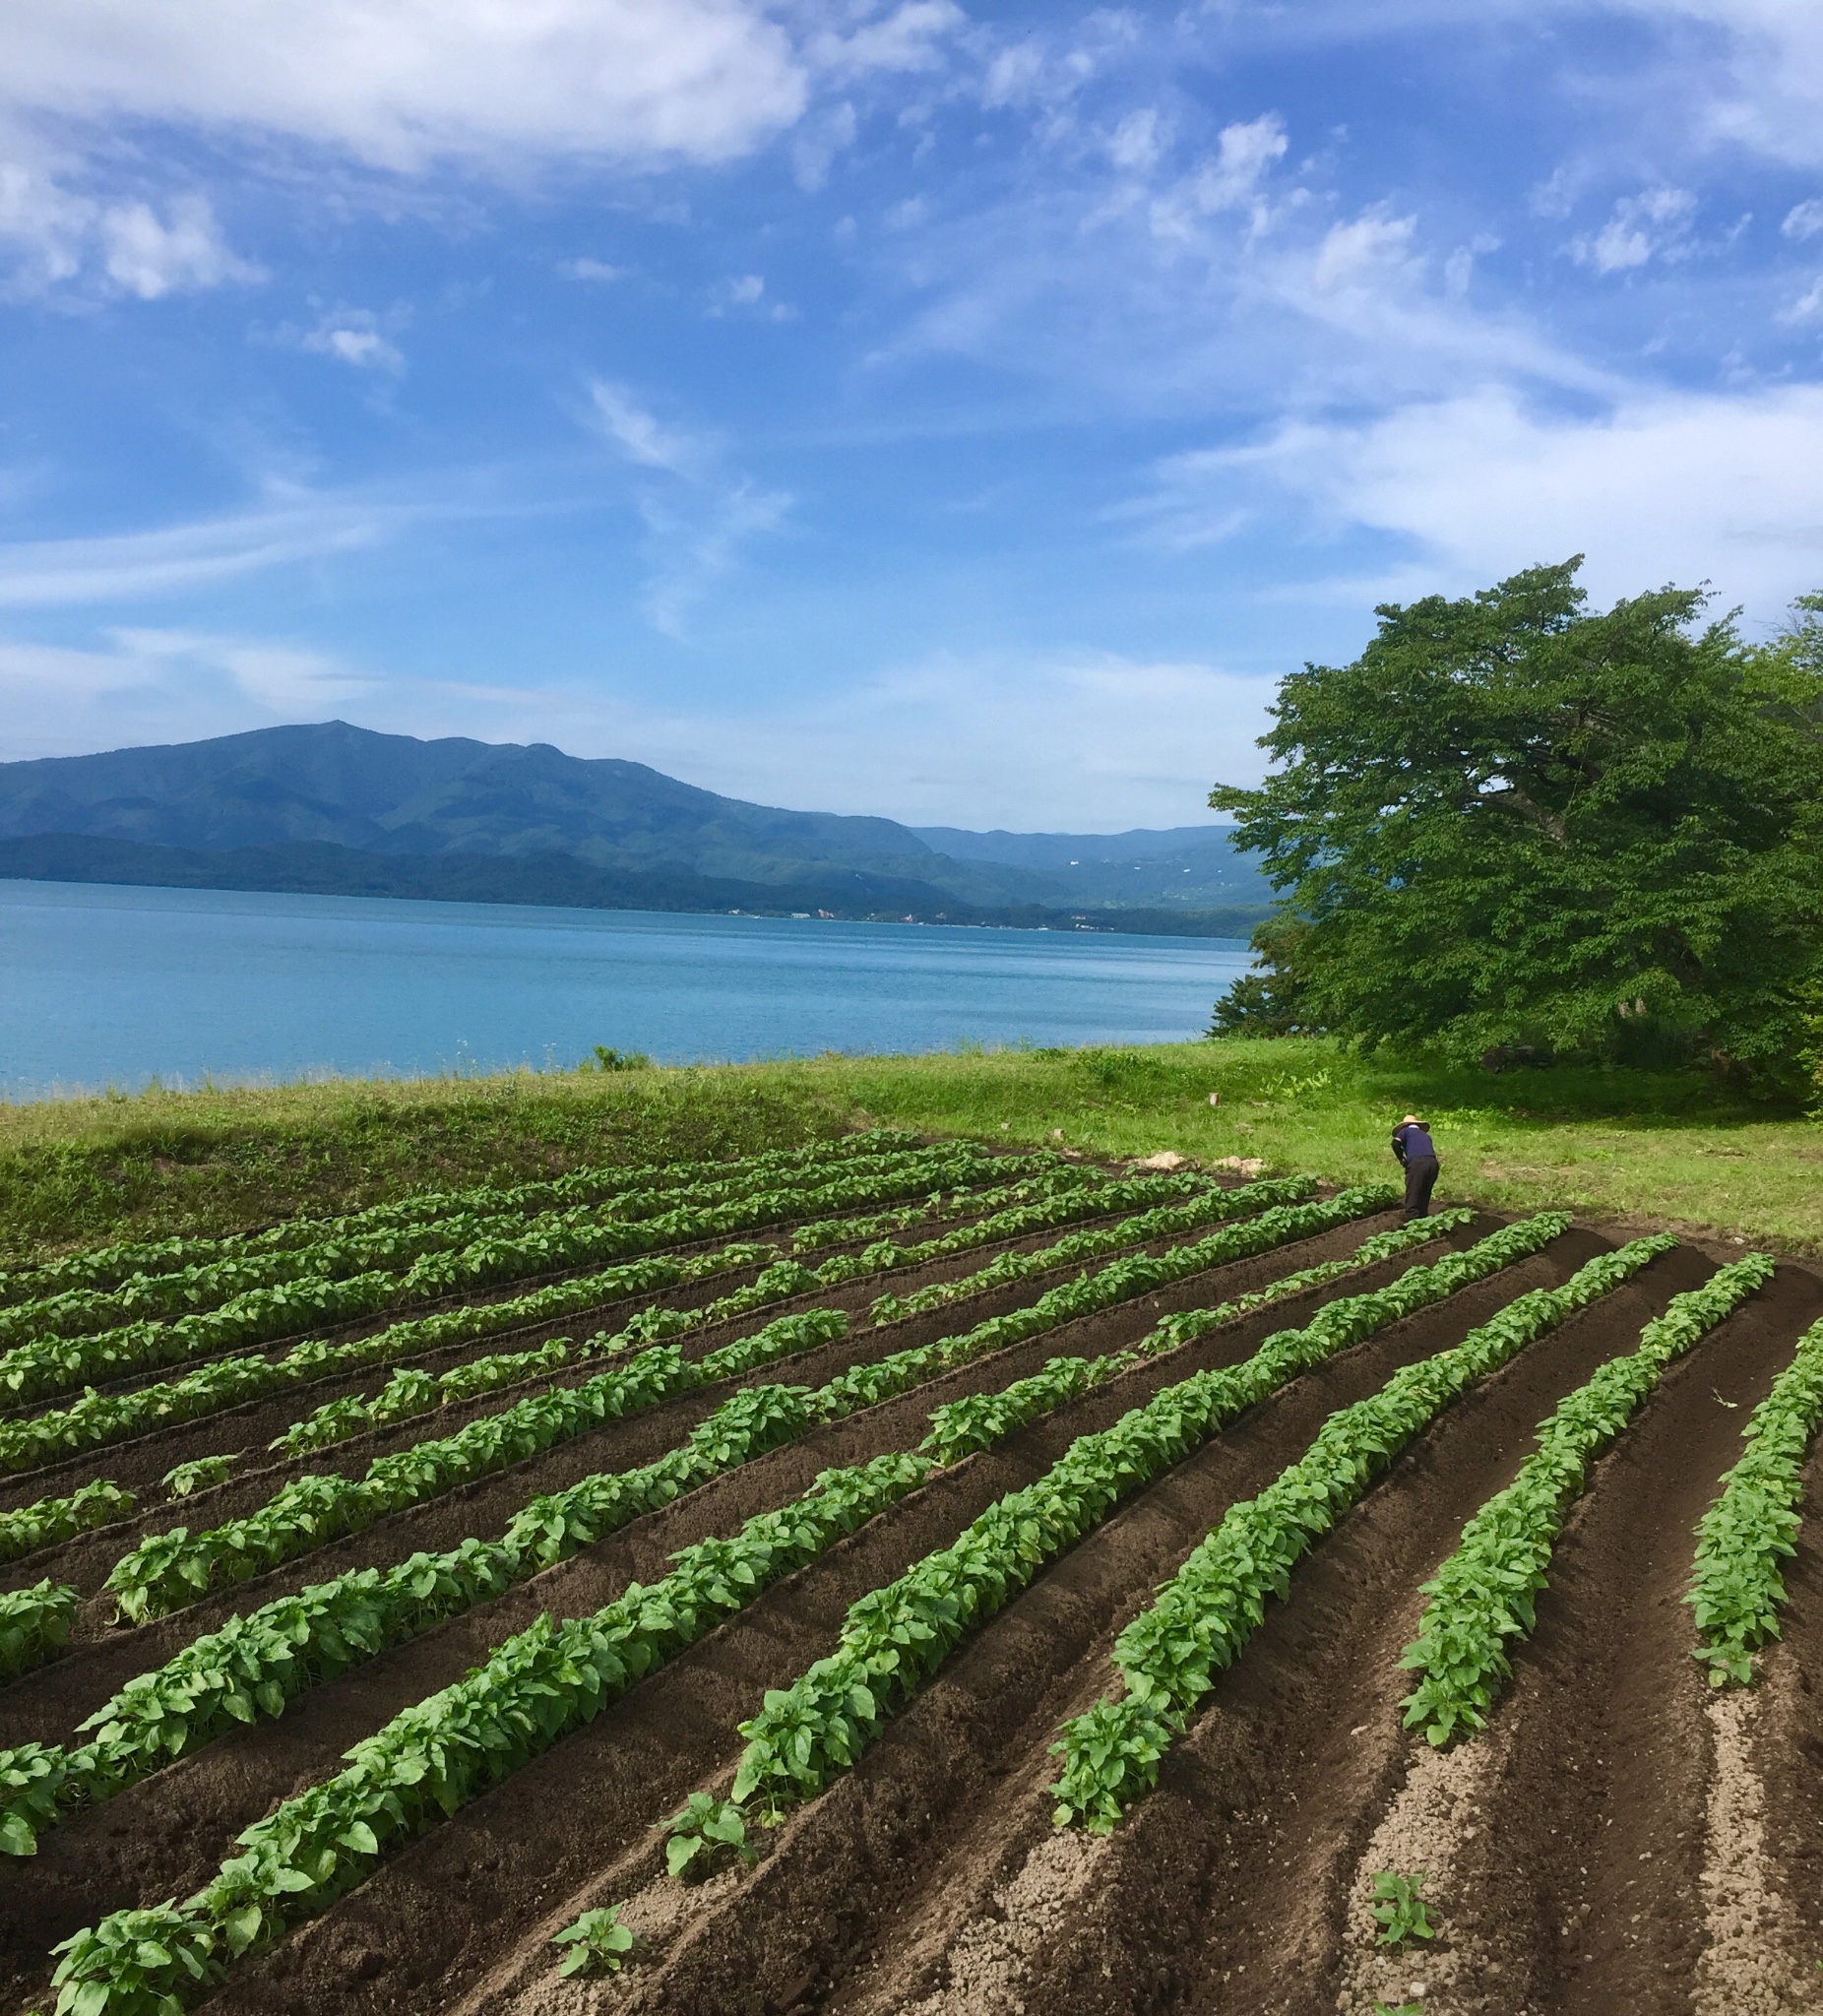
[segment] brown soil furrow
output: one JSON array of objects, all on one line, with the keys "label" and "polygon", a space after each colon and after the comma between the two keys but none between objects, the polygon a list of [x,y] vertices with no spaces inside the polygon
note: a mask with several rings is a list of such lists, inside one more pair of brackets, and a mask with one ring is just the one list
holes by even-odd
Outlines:
[{"label": "brown soil furrow", "polygon": [[[1288,1603],[1277,1606],[1165,1763],[1158,1792],[1137,1805],[1095,1861],[1092,1887],[1072,1900],[1059,1937],[1009,1922],[999,1943],[1016,1965],[1010,1985],[1032,2010],[1104,2011],[1185,2007],[1299,2011],[1334,2009],[1342,1894],[1403,1751],[1395,1704],[1405,1689],[1394,1663],[1412,1628],[1404,1600],[1448,1548],[1466,1516],[1518,1465],[1534,1422],[1672,1294],[1708,1271],[1696,1254],[1670,1254],[1628,1286],[1544,1338],[1448,1411],[1298,1569]],[[1025,1863],[1049,1834],[1050,1717],[1029,1736],[1017,1789],[1005,1788],[995,1805],[1023,1804],[990,1838],[957,1836],[951,1849],[958,1873],[925,1880],[933,1908],[911,1916],[878,1952],[879,1981],[908,1980],[924,1996],[946,1985],[950,1950],[966,1961],[968,1932],[1011,1909]],[[1256,1490],[1308,1444],[1306,1432],[1273,1448],[1274,1463],[1210,1494],[1145,1582],[1169,1572],[1232,1500]],[[1088,1648],[1062,1713],[1078,1712],[1108,1686],[1110,1640],[1149,1593],[1131,1588]],[[858,1977],[834,1998],[837,2006],[891,2007],[887,1994]],[[939,2001],[955,2011],[1011,2006],[991,1992]],[[872,1759],[853,1775],[852,1813]],[[679,2006],[714,2006],[698,1987]],[[1587,1258],[1593,1240],[1563,1257]],[[922,1852],[941,1872],[946,1858]]]},{"label": "brown soil furrow", "polygon": [[[760,1269],[737,1270],[691,1287],[622,1297],[554,1319],[314,1382],[128,1440],[107,1444],[0,1481],[0,1511],[45,1496],[67,1493],[99,1477],[142,1492],[157,1489],[160,1479],[174,1464],[204,1455],[263,1451],[271,1439],[329,1400],[380,1390],[394,1371],[407,1366],[442,1371],[483,1355],[531,1349],[556,1336],[580,1338],[615,1326],[646,1305],[694,1309],[752,1281]],[[734,1334],[798,1309],[820,1305],[863,1311],[876,1295],[973,1274],[1002,1253],[1036,1250],[1069,1233],[1108,1222],[1095,1220],[1044,1230],[787,1300],[683,1340],[689,1354],[697,1355]],[[45,1572],[37,1555],[0,1570],[0,1582],[12,1587]],[[377,1323],[315,1334],[334,1341],[386,1326]],[[449,1308],[478,1305],[491,1297],[480,1294],[451,1298]],[[195,1367],[188,1360],[155,1375],[171,1379]],[[1072,1270],[1062,1267],[1039,1279],[1040,1290]],[[244,1354],[277,1357],[299,1340],[279,1349]],[[181,1502],[187,1514],[202,1495]],[[318,1452],[318,1468],[334,1452]]]},{"label": "brown soil furrow", "polygon": [[[493,1535],[526,1500],[602,1470],[634,1467],[670,1449],[736,1385],[771,1377],[813,1385],[849,1366],[952,1334],[1020,1301],[1016,1286],[849,1339],[739,1381],[688,1395],[601,1429],[453,1493],[393,1516],[374,1527],[156,1623],[92,1639],[0,1691],[0,1744],[58,1738],[136,1674],[154,1669],[194,1637],[283,1593],[332,1578],[351,1567],[392,1563],[416,1550],[450,1547],[470,1534]],[[1210,1271],[1163,1292],[1052,1331],[975,1369],[989,1383],[1001,1378],[1001,1359],[1027,1371],[1056,1353],[1094,1354],[1136,1339],[1164,1311],[1214,1304],[1318,1261],[1345,1256],[1375,1222],[1369,1221]],[[1369,1286],[1409,1263],[1395,1260],[1250,1316],[1233,1328],[1240,1337],[1261,1336],[1329,1298]],[[920,1407],[936,1405],[935,1388],[926,1388]]]},{"label": "brown soil furrow", "polygon": [[1481,1803],[1482,1830],[1460,1856],[1450,1894],[1437,1893],[1448,1926],[1497,1959],[1513,1994],[1576,2016],[1616,2009],[1685,2010],[1703,1932],[1701,1867],[1713,1750],[1689,1611],[1683,1604],[1694,1547],[1692,1530],[1740,1449],[1739,1427],[1791,1356],[1792,1339],[1823,1302],[1823,1283],[1801,1269],[1782,1269],[1771,1285],[1670,1367],[1625,1432],[1596,1467],[1558,1541],[1534,1634],[1515,1658],[1516,1678],[1495,1712],[1500,1753]]},{"label": "brown soil furrow", "polygon": [[[773,1858],[744,1886],[732,1923],[696,1927],[670,1968],[633,1977],[631,1987],[669,2006],[723,2010],[772,2005],[827,1954],[846,1955],[912,1886],[933,1832],[978,1832],[1005,1768],[1004,1749],[1022,1756],[1048,1740],[1063,1667],[1105,1646],[1104,1628],[1234,1493],[1234,1480],[1265,1480],[1340,1402],[1377,1387],[1395,1364],[1432,1352],[1525,1287],[1562,1278],[1601,1242],[1573,1233],[1554,1250],[1381,1335],[1276,1396],[1067,1557],[981,1636],[943,1681],[925,1693],[863,1765],[786,1830]],[[624,1704],[376,1874],[360,1891],[251,1969],[228,1990],[223,2009],[301,2009],[336,1983],[351,2007],[369,2006],[356,1956],[390,1946],[417,1957],[381,1977],[370,2005],[441,2010],[506,1958],[518,1934],[590,1885],[691,1787],[731,1764],[739,1746],[734,1725],[831,1642],[846,1606],[822,1601],[820,1563],[788,1586],[817,1601],[818,1630],[786,1643],[771,1597],[716,1635],[743,1660],[743,1677],[710,1722],[694,1713],[680,1664],[641,1688]],[[1080,1414],[1044,1422],[993,1457],[1007,1487],[1033,1474],[1095,1419]],[[658,1712],[669,1732],[661,1756],[618,1734],[624,1719]],[[433,1906],[459,1865],[471,1891],[460,1913]],[[553,1796],[560,1785],[586,1815],[579,1823],[553,1822]]]}]

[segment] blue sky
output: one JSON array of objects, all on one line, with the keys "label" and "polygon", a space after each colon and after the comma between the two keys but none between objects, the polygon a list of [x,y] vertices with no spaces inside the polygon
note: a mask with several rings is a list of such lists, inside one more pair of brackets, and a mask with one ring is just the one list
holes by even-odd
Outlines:
[{"label": "blue sky", "polygon": [[1377,601],[1471,588],[1581,549],[1598,598],[1703,580],[1760,635],[1823,576],[1823,9],[1812,0],[1317,1],[1115,8],[860,0],[7,0],[0,45],[0,757],[60,754],[320,718],[632,757],[741,797],[931,822],[1086,830],[1196,822],[1212,780],[1247,781],[1276,673],[1358,651]]}]

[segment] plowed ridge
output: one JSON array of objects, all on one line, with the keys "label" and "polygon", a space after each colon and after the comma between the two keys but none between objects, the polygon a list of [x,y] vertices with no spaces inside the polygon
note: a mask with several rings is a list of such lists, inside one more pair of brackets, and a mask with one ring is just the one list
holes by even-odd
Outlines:
[{"label": "plowed ridge", "polygon": [[[725,1796],[763,1702],[833,1653],[851,1613],[1094,1438],[1193,1376],[1249,1362],[1269,1340],[1499,1229],[1489,1218],[1366,1246],[1398,1223],[1378,1199],[1290,1206],[1269,1191],[1193,1229],[1114,1243],[1092,1259],[966,1283],[1003,1252],[1041,1256],[1078,1227],[1126,1222],[1092,1205],[1065,1224],[787,1298],[689,1334],[692,1359],[800,1308],[844,1310],[848,1335],[629,1415],[130,1631],[108,1624],[97,1591],[107,1563],[158,1523],[142,1515],[11,1564],[15,1588],[66,1568],[85,1600],[67,1647],[0,1691],[0,1775],[39,1743],[62,1755],[119,1688],[235,1617],[349,1571],[495,1538],[536,1496],[668,1460],[734,1394],[796,1413],[675,1496],[301,1691],[109,1796],[73,1793],[5,1873],[4,2007],[49,2008],[54,1945],[69,1940],[84,2016],[150,2016],[157,1993],[214,2011],[1332,2011],[1420,2000],[1425,2010],[1792,2010],[1821,2006],[1823,1800],[1814,1700],[1823,1697],[1823,1589],[1811,1524],[1789,1568],[1786,1622],[1754,1691],[1712,1700],[1684,1605],[1695,1524],[1740,1452],[1739,1429],[1823,1307],[1823,1281],[1788,1265],[1670,1365],[1586,1478],[1487,1730],[1439,1753],[1402,1728],[1403,1650],[1415,1634],[1428,1580],[1477,1509],[1521,1472],[1537,1423],[1718,1264],[1680,1245],[1528,1343],[1445,1406],[1333,1520],[1167,1748],[1156,1784],[1102,1840],[1052,1825],[1059,1727],[1119,1687],[1114,1641],[1212,1529],[1301,1458],[1329,1418],[1610,1250],[1582,1228],[1308,1360],[1047,1550],[874,1726],[852,1763],[749,1828],[760,1858],[687,1885],[665,1875],[661,1826],[693,1791]],[[1061,1357],[1091,1362],[1027,1411],[782,1577],[743,1589],[592,1711],[512,1738],[443,1812],[347,1832],[323,1865],[288,1887],[235,1860],[243,1831],[330,1796],[351,1747],[410,1726],[530,1629],[625,1613],[628,1590],[661,1582],[673,1556],[814,1493],[820,1476],[928,1444],[933,1410],[1013,1387]],[[268,1457],[211,1495],[224,1517],[305,1469],[344,1471],[506,1409],[549,1374],[276,1467]],[[1375,1948],[1366,1886],[1377,1868],[1424,1868],[1439,1937],[1390,1954]],[[562,1978],[553,1934],[606,1905],[637,1934],[622,1972]],[[276,1416],[260,1401],[158,1445],[252,1456]],[[959,1296],[875,1324],[870,1302],[946,1281]],[[966,1196],[897,1234],[906,1243],[971,1223]],[[656,1300],[685,1313],[710,1299],[694,1288]],[[110,1476],[104,1450],[70,1475]]]}]

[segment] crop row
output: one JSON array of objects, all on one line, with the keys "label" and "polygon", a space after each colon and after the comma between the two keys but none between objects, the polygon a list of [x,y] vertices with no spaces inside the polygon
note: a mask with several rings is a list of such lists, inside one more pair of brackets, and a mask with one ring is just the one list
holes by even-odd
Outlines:
[{"label": "crop row", "polygon": [[38,1548],[108,1524],[130,1514],[136,1501],[133,1493],[101,1480],[66,1496],[47,1496],[22,1508],[0,1514],[0,1563],[17,1559]]},{"label": "crop row", "polygon": [[1200,1372],[1167,1388],[1107,1429],[1078,1438],[1042,1478],[989,1506],[951,1545],[932,1551],[898,1580],[851,1606],[834,1654],[815,1663],[786,1688],[767,1692],[761,1713],[739,1731],[747,1740],[731,1793],[737,1804],[756,1799],[770,1821],[849,1765],[968,1631],[995,1612],[1044,1565],[1100,1524],[1121,1500],[1153,1481],[1244,1411],[1298,1374],[1373,1332],[1540,1249],[1568,1227],[1563,1214],[1547,1214],[1502,1229],[1469,1250],[1413,1268],[1385,1289],[1327,1304],[1303,1329],[1274,1334],[1241,1365]]},{"label": "crop row", "polygon": [[338,1241],[376,1231],[414,1227],[452,1216],[526,1214],[598,1203],[644,1189],[718,1182],[728,1178],[760,1180],[858,1157],[912,1151],[920,1145],[918,1136],[892,1129],[878,1129],[729,1161],[700,1161],[659,1165],[585,1167],[561,1177],[511,1185],[484,1184],[454,1191],[416,1193],[397,1202],[335,1217],[292,1219],[255,1233],[116,1243],[80,1252],[38,1266],[0,1274],[0,1305],[40,1297],[69,1289],[108,1287],[140,1273],[149,1275],[239,1257]]},{"label": "crop row", "polygon": [[43,1338],[0,1355],[0,1385],[26,1401],[221,1350],[361,1319],[399,1305],[723,1235],[847,1205],[864,1205],[976,1180],[998,1161],[973,1148],[938,1148],[887,1159],[879,1166],[806,1187],[752,1190],[720,1205],[678,1207],[642,1222],[595,1221],[528,1231],[518,1238],[485,1237],[455,1252],[428,1256],[402,1276],[376,1270],[336,1280],[311,1277],[236,1295],[216,1309],[166,1322],[143,1321],[77,1339]]},{"label": "crop row", "polygon": [[[364,1480],[313,1475],[292,1480],[254,1513],[192,1537],[184,1527],[150,1537],[118,1562],[106,1580],[121,1618],[136,1622],[179,1608],[210,1590],[238,1583],[429,1496],[440,1494],[630,1413],[846,1335],[849,1318],[840,1311],[815,1310],[787,1318],[689,1362],[674,1343],[652,1349],[576,1386],[550,1388],[471,1422],[451,1437],[423,1441],[373,1462]],[[1125,1222],[1122,1244],[1273,1204],[1309,1186],[1301,1178],[1211,1192],[1187,1205],[1165,1207]]]},{"label": "crop row", "polygon": [[[377,1270],[396,1273],[409,1266],[534,1230],[547,1237],[604,1222],[594,1206],[577,1205],[562,1213],[541,1215],[529,1228],[524,1212],[457,1212],[420,1225],[321,1240],[151,1275],[134,1275],[108,1291],[73,1290],[0,1308],[0,1346],[37,1338],[83,1336],[144,1320],[207,1312],[248,1292],[311,1280],[336,1281]],[[1027,1170],[1020,1180],[998,1184],[978,1196],[967,1190],[858,1223],[835,1218],[801,1228],[793,1243],[798,1250],[899,1228],[956,1209],[990,1210],[1019,1196],[1050,1189],[1085,1189],[1106,1179],[1100,1169],[1040,1156],[997,1159],[995,1167]],[[613,1199],[608,1219],[616,1225],[642,1222],[672,1208],[722,1203],[777,1187],[780,1171],[739,1169],[717,1180],[624,1192]],[[850,1176],[889,1167],[920,1150],[899,1147],[872,1155],[842,1157],[842,1168]],[[407,1276],[405,1288],[421,1290],[443,1271],[428,1265]]]},{"label": "crop row", "polygon": [[786,1574],[801,1566],[925,1479],[929,1463],[902,1453],[821,1476],[810,1490],[780,1510],[758,1514],[731,1538],[706,1541],[674,1554],[672,1572],[649,1588],[637,1586],[595,1614],[554,1625],[547,1615],[505,1643],[468,1677],[408,1710],[350,1751],[346,1770],[285,1802],[239,1837],[241,1850],[204,1890],[183,1904],[116,1914],[63,1943],[55,1980],[67,2008],[88,2016],[165,2016],[220,1978],[228,1965],[356,1885],[385,1854],[428,1828],[554,1743]]},{"label": "crop row", "polygon": [[1506,1643],[1529,1635],[1536,1625],[1536,1604],[1564,1517],[1585,1487],[1589,1466],[1618,1435],[1672,1362],[1757,1291],[1774,1273],[1770,1256],[1755,1253],[1722,1269],[1700,1289],[1674,1297],[1664,1315],[1645,1325],[1637,1349],[1609,1360],[1558,1405],[1539,1429],[1538,1448],[1523,1463],[1513,1482],[1482,1505],[1464,1528],[1460,1544],[1421,1591],[1430,1598],[1415,1641],[1406,1649],[1400,1664],[1422,1676],[1403,1705],[1407,1727],[1422,1728],[1433,1746],[1444,1747],[1457,1733],[1484,1727],[1495,1697],[1513,1673]]},{"label": "crop row", "polygon": [[1286,1596],[1292,1568],[1409,1443],[1468,1387],[1508,1362],[1520,1350],[1621,1283],[1677,1242],[1659,1233],[1589,1261],[1563,1287],[1522,1294],[1457,1346],[1397,1371],[1379,1393],[1332,1415],[1308,1450],[1256,1498],[1236,1503],[1116,1642],[1114,1660],[1127,1687],[1122,1698],[1102,1701],[1065,1726],[1058,1750],[1064,1760],[1055,1792],[1057,1825],[1083,1823],[1093,1832],[1110,1832],[1125,1806],[1156,1784],[1160,1761],[1221,1670],[1232,1663],[1263,1620],[1268,1600]]},{"label": "crop row", "polygon": [[[1156,1208],[1078,1236],[1086,1247],[1067,1240],[1031,1256],[1039,1272],[1100,1253],[1176,1233],[1310,1190],[1307,1178],[1231,1192],[1206,1186],[1197,1178],[1153,1176],[1101,1182],[1090,1190],[1071,1190],[980,1218],[949,1233],[906,1246],[878,1240],[859,1253],[834,1256],[814,1269],[787,1258],[764,1269],[753,1283],[695,1309],[648,1308],[612,1340],[597,1336],[583,1349],[594,1355],[638,1341],[674,1337],[754,1311],[775,1302],[1031,1233],[1085,1215],[1128,1211],[1150,1204]],[[325,1405],[270,1445],[289,1456],[327,1447],[390,1419],[405,1418],[480,1388],[464,1383],[470,1367],[460,1367],[433,1385],[426,1373],[404,1371],[372,1401],[350,1396]],[[976,1274],[962,1284],[965,1294],[999,1282]],[[1182,1197],[1187,1189],[1196,1193],[1189,1202],[1169,1209],[1157,1200]]]},{"label": "crop row", "polygon": [[[26,1471],[77,1452],[218,1412],[290,1387],[540,1323],[635,1294],[678,1288],[776,1256],[775,1246],[736,1243],[716,1252],[677,1257],[657,1255],[542,1288],[523,1295],[402,1320],[377,1333],[338,1343],[315,1340],[300,1344],[277,1359],[254,1355],[219,1358],[175,1379],[115,1393],[89,1392],[69,1406],[30,1418],[0,1420],[0,1470]],[[1182,1186],[1183,1178],[1148,1178],[1148,1183]]]},{"label": "crop row", "polygon": [[456,1433],[376,1458],[358,1480],[334,1474],[296,1477],[252,1514],[193,1536],[182,1527],[150,1537],[117,1563],[105,1582],[120,1618],[135,1623],[178,1609],[212,1590],[236,1585],[411,1505],[439,1496],[599,1426],[705,1384],[836,1341],[847,1333],[849,1319],[841,1311],[815,1310],[785,1317],[696,1362],[686,1362],[674,1343],[656,1347],[574,1387],[549,1389],[471,1421]]},{"label": "crop row", "polygon": [[1695,1656],[1707,1665],[1712,1685],[1750,1683],[1755,1650],[1779,1635],[1778,1613],[1787,1599],[1780,1563],[1794,1554],[1800,1526],[1806,1451],[1823,1418],[1823,1321],[1802,1336],[1791,1365],[1781,1373],[1743,1431],[1749,1451],[1724,1478],[1722,1491],[1701,1520],[1690,1595],[1700,1644]]},{"label": "crop row", "polygon": [[[97,1732],[88,1743],[72,1746],[30,1744],[0,1754],[0,1838],[25,1842],[76,1804],[101,1799],[244,1721],[277,1714],[303,1689],[466,1609],[727,1469],[826,1421],[841,1418],[880,1397],[872,1384],[843,1374],[816,1390],[767,1385],[736,1393],[674,1450],[632,1472],[604,1473],[525,1504],[498,1543],[471,1539],[443,1555],[417,1554],[390,1569],[363,1568],[266,1605],[190,1643],[162,1668],[135,1679],[83,1727]],[[1205,1267],[1306,1235],[1375,1205],[1379,1192],[1271,1211],[1190,1248]],[[897,1392],[993,1351],[1004,1341],[992,1323],[889,1361],[888,1391]],[[1139,1282],[1110,1268],[1094,1281],[1052,1292],[1051,1324],[1066,1322],[1088,1300],[1104,1307],[1118,1290],[1141,1294],[1160,1283],[1160,1262]],[[1448,1219],[1368,1239],[1352,1264],[1368,1265],[1443,1231]],[[1169,1350],[1239,1309],[1225,1303],[1191,1332],[1183,1315],[1166,1318],[1137,1350],[1143,1354]],[[1249,1306],[1308,1285],[1309,1269],[1243,1299]],[[943,1409],[932,1420],[959,1418]]]},{"label": "crop row", "polygon": [[[63,1943],[56,1981],[70,2009],[87,1990],[83,2016],[150,2016],[202,1992],[235,1960],[356,1885],[383,1857],[546,1748],[702,1632],[701,1580],[692,1580],[681,1625],[675,1620],[672,1577],[648,1592],[635,1588],[595,1616],[555,1626],[545,1617],[504,1645],[468,1678],[415,1706],[350,1751],[348,1769],[283,1803],[237,1839],[243,1853],[226,1861],[213,1882],[183,1905],[119,1914]],[[763,1515],[732,1542],[709,1542],[674,1556],[685,1574],[707,1565],[720,1616],[742,1606],[777,1577],[769,1558],[755,1562],[743,1543],[768,1520],[797,1518],[801,1501],[782,1514]],[[877,1459],[867,1473],[885,1472],[897,1496],[934,1468],[928,1456],[896,1455]],[[1051,1378],[1053,1405],[1078,1388],[1076,1380]],[[768,1388],[735,1397],[765,1407]],[[803,1401],[789,1389],[770,1389],[780,1402]]]}]

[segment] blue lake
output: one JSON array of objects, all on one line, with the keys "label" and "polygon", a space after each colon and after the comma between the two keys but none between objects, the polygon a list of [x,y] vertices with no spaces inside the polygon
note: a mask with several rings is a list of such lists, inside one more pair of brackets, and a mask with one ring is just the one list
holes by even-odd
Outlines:
[{"label": "blue lake", "polygon": [[1200,1035],[1214,999],[1249,963],[1242,941],[935,927],[0,881],[0,1097],[15,1100],[112,1086],[287,1080],[316,1075],[413,1075],[573,1065],[599,1043],[668,1062],[850,1052],[899,1053],[982,1044],[1169,1041]]}]

